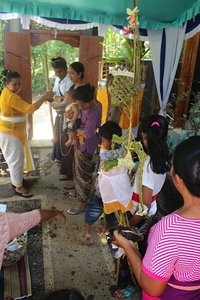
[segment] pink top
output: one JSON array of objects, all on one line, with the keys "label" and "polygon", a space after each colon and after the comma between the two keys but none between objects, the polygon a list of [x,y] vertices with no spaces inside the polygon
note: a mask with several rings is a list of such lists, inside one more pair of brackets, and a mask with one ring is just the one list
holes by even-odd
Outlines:
[{"label": "pink top", "polygon": [[[166,281],[170,282],[173,276],[181,285],[200,280],[200,219],[188,219],[180,216],[175,212],[164,217],[156,224],[151,228],[148,239],[148,247],[142,263],[142,270],[150,277],[162,281]],[[159,299],[154,297],[147,298],[143,299]]]},{"label": "pink top", "polygon": [[32,210],[34,211],[26,212],[21,214],[11,213],[2,213],[0,212],[0,260],[0,267],[1,269],[3,258],[3,256],[4,250],[8,242],[13,238],[24,233],[26,231],[37,225],[40,222],[41,218],[40,211],[38,210]]}]

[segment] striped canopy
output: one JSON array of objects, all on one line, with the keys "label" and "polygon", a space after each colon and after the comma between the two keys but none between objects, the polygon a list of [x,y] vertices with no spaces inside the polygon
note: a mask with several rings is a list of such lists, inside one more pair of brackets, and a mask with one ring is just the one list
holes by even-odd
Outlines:
[{"label": "striped canopy", "polygon": [[[69,20],[76,20],[88,22],[93,22],[103,24],[109,24],[122,26],[127,24],[127,19],[126,9],[134,7],[134,0],[103,0],[99,1],[89,0],[44,0],[0,0],[0,13],[16,13],[24,15],[30,15],[51,18],[55,18]],[[150,2],[146,0],[138,0],[139,16],[140,28],[155,30],[162,29],[171,26],[178,27],[195,16],[200,13],[200,0],[151,0]]]}]

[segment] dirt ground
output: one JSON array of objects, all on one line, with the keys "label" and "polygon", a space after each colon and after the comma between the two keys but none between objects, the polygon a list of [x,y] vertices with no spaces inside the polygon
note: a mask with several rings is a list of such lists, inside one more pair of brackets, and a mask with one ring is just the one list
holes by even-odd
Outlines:
[{"label": "dirt ground", "polygon": [[[66,225],[50,222],[40,225],[29,231],[28,242],[28,253],[32,284],[32,297],[29,297],[30,300],[38,300],[38,297],[45,291],[57,290],[67,288],[75,288],[80,290],[86,300],[108,300],[115,299],[114,294],[116,287],[116,282],[108,275],[114,269],[113,259],[110,255],[110,251],[107,245],[103,245],[100,241],[97,234],[100,229],[100,225],[98,221],[92,228],[92,235],[95,243],[91,247],[85,246],[84,233],[84,214],[73,216],[67,214],[67,210],[72,206],[76,204],[76,198],[69,196],[64,187],[66,182],[59,181],[59,164],[54,163],[51,159],[52,147],[50,140],[52,136],[52,130],[49,115],[49,106],[45,102],[35,114],[34,119],[34,138],[30,143],[36,170],[24,174],[24,180],[25,186],[35,195],[28,200],[15,195],[14,190],[10,182],[9,171],[5,162],[0,155],[0,203],[7,203],[9,209],[18,212],[25,211],[40,207],[49,209],[54,207],[66,213],[67,221]],[[181,204],[180,194],[175,190],[170,175],[168,178],[158,198],[159,215],[164,215],[178,208]],[[140,300],[140,292],[137,291],[129,300]]]},{"label": "dirt ground", "polygon": [[[63,210],[67,218],[67,224],[48,222],[37,227],[32,231],[29,232],[28,241],[28,253],[32,284],[32,291],[33,295],[27,299],[34,300],[38,300],[39,296],[45,291],[57,290],[67,288],[75,288],[81,291],[85,299],[90,300],[108,300],[115,299],[114,294],[116,287],[115,281],[108,275],[114,268],[113,259],[110,253],[108,246],[101,243],[98,237],[98,233],[101,227],[98,221],[92,228],[92,234],[95,244],[89,247],[85,245],[84,234],[84,214],[73,216],[67,214],[67,209],[76,204],[76,198],[69,196],[63,188],[66,182],[59,181],[59,164],[54,163],[51,159],[52,147],[32,147],[31,149],[33,154],[36,170],[25,174],[24,180],[26,186],[35,196],[27,200],[14,194],[14,190],[10,182],[9,174],[6,163],[0,162],[0,203],[9,203],[9,209],[18,212],[29,210],[40,207],[45,208],[50,208],[55,207],[60,210]],[[137,292],[129,299],[134,300],[140,300],[140,293]]]}]

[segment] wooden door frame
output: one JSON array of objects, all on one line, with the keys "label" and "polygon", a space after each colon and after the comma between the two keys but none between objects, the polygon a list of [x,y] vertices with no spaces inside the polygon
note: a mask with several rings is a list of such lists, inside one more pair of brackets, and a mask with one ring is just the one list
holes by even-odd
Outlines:
[{"label": "wooden door frame", "polygon": [[[51,40],[59,40],[73,47],[77,47],[77,49],[80,45],[80,36],[82,35],[82,31],[61,31],[53,30],[45,29],[47,30],[41,29],[30,29],[32,30],[28,30],[30,37],[30,46],[37,46]],[[28,138],[31,139],[33,138],[33,118],[32,114],[29,118],[30,127],[29,134]],[[54,38],[51,37],[54,36]],[[30,67],[31,69],[31,64]]]},{"label": "wooden door frame", "polygon": [[[29,30],[30,36],[30,45],[32,46],[36,46],[46,42],[50,40],[59,40],[73,47],[79,47],[80,45],[80,36],[82,35],[82,31],[60,31],[44,30],[36,29],[34,30]],[[53,38],[51,37],[54,36]]]},{"label": "wooden door frame", "polygon": [[[26,36],[26,43],[21,42],[18,46],[20,50],[20,59],[23,60],[23,64],[19,65],[14,63],[10,64],[8,57],[12,51],[15,58],[18,59],[17,48],[13,53],[13,44],[15,37],[11,38],[11,40],[8,38],[7,48],[5,50],[5,68],[12,69],[15,65],[15,70],[20,73],[23,82],[31,81],[26,84],[26,91],[24,88],[21,95],[23,99],[26,99],[28,103],[32,103],[32,95],[31,76],[31,72],[28,72],[28,77],[26,72],[22,72],[22,65],[24,70],[31,70],[31,58],[30,47],[39,45],[46,42],[50,40],[59,40],[73,47],[79,48],[79,61],[82,62],[85,68],[85,83],[89,82],[96,87],[98,82],[98,64],[102,59],[103,52],[103,48],[102,44],[103,38],[96,36],[83,36],[83,31],[65,31],[46,29],[35,29],[33,30],[27,30],[23,33],[17,32],[16,34],[22,34]],[[28,134],[28,139],[33,139],[33,116],[29,115],[28,119],[30,124],[30,128]],[[14,34],[13,32],[7,32],[6,34],[7,38],[9,34]],[[17,37],[16,44],[17,46],[17,41],[21,39]],[[51,37],[55,34],[54,38]],[[24,44],[22,48],[22,44]]]},{"label": "wooden door frame", "polygon": [[[39,30],[26,30],[23,32],[4,32],[4,44],[6,44],[5,55],[5,68],[17,71],[21,75],[23,84],[26,88],[21,90],[20,95],[23,99],[29,103],[32,103],[32,96],[31,75],[31,71],[27,73],[22,71],[31,69],[31,54],[30,47],[39,45],[48,41],[49,40],[59,40],[74,47],[80,47],[80,36],[82,35],[82,31],[59,31],[47,30],[43,30],[37,29]],[[13,42],[9,41],[9,36],[14,34],[26,36],[23,47],[23,51],[21,51],[20,56],[15,55],[15,51],[13,47],[13,43],[18,42],[16,41],[21,39],[17,37],[10,37]],[[30,126],[28,133],[28,139],[33,139],[33,116],[29,114],[28,119]],[[15,64],[10,61],[9,56],[16,57],[16,61],[17,60],[22,62]],[[53,34],[56,34],[56,38],[52,38]]]},{"label": "wooden door frame", "polygon": [[196,61],[197,59],[198,49],[200,41],[200,32],[197,33],[197,34],[187,40],[185,43],[183,58],[181,71],[180,74],[180,78],[178,86],[177,98],[182,95],[184,94],[184,99],[183,99],[177,103],[175,108],[174,115],[174,120],[173,125],[176,129],[176,127],[181,127],[183,130],[185,126],[185,120],[184,115],[187,115],[190,101],[190,91],[191,91],[194,74]]}]

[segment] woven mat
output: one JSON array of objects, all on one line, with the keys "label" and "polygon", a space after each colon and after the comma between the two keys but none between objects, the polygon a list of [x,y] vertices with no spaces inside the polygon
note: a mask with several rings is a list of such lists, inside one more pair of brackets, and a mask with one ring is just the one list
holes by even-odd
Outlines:
[{"label": "woven mat", "polygon": [[21,299],[27,296],[31,296],[31,280],[29,268],[28,257],[26,252],[25,254],[21,259],[20,261],[13,265],[12,266],[3,268],[1,272],[2,273],[1,275],[3,278],[4,293],[3,297],[11,297],[17,299]]}]

